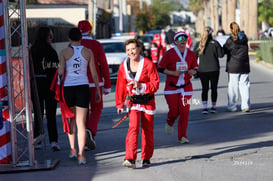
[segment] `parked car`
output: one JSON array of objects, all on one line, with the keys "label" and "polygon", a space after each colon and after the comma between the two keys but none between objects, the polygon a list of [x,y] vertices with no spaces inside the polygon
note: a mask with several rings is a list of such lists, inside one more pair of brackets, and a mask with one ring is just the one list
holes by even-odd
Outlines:
[{"label": "parked car", "polygon": [[273,36],[273,27],[270,27],[268,28],[260,34],[259,38],[261,39],[265,39],[272,38]]},{"label": "parked car", "polygon": [[106,56],[107,61],[109,68],[110,76],[111,80],[116,80],[117,78],[118,70],[121,63],[126,59],[127,55],[125,52],[125,50],[124,46],[125,40],[123,39],[99,39],[98,41],[101,43],[104,49]]},{"label": "parked car", "polygon": [[153,34],[151,35],[157,34],[161,34],[161,29],[152,29],[154,30],[150,30],[149,29],[148,34]]},{"label": "parked car", "polygon": [[149,51],[151,47],[151,43],[153,39],[153,34],[143,34],[141,37],[141,39],[144,45],[146,51],[147,49]]}]

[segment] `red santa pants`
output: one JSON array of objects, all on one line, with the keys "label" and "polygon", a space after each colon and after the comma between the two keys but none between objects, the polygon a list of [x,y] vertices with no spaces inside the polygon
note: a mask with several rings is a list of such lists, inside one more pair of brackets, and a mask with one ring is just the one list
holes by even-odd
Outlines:
[{"label": "red santa pants", "polygon": [[179,116],[178,125],[178,140],[181,140],[182,137],[187,137],[186,134],[188,124],[188,120],[190,108],[190,100],[192,96],[183,96],[180,94],[172,94],[170,95],[165,95],[165,98],[167,102],[169,109],[169,111],[167,117],[167,121],[168,125],[173,126],[178,116]]},{"label": "red santa pants", "polygon": [[150,115],[145,113],[141,111],[131,110],[129,117],[129,127],[126,139],[126,155],[124,160],[129,159],[136,161],[137,157],[137,153],[138,139],[140,125],[141,123],[141,151],[142,149],[141,158],[143,160],[150,160],[153,154],[154,150],[154,140],[153,136],[154,124],[154,115]]},{"label": "red santa pants", "polygon": [[93,135],[95,136],[97,132],[97,128],[98,124],[101,114],[103,106],[102,89],[102,87],[100,87],[101,98],[100,102],[96,102],[95,99],[96,88],[95,87],[91,87],[90,89],[89,87],[90,93],[90,98],[91,114],[90,112],[88,117],[87,115],[86,129],[87,128],[91,130]]}]

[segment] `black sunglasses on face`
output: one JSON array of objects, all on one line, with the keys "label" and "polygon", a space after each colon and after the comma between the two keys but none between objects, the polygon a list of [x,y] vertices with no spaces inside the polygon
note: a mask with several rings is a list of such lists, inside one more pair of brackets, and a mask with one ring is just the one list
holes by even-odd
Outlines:
[{"label": "black sunglasses on face", "polygon": [[179,41],[183,41],[181,40],[186,41],[188,37],[186,36],[182,36],[184,35],[180,36],[176,39]]}]

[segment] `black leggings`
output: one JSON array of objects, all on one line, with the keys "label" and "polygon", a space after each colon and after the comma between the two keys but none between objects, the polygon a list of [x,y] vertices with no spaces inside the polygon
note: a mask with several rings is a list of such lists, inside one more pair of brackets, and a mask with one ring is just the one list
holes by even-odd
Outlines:
[{"label": "black leggings", "polygon": [[199,74],[201,82],[202,87],[202,91],[201,98],[202,96],[202,101],[208,101],[208,97],[209,83],[211,86],[211,100],[212,102],[216,102],[217,100],[217,91],[219,76],[219,71],[216,71],[212,72],[199,72]]}]

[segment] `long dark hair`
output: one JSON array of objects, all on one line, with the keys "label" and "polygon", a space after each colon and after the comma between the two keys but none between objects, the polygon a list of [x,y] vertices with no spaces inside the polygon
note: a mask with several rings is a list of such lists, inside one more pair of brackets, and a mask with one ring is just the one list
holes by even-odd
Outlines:
[{"label": "long dark hair", "polygon": [[34,42],[33,47],[40,48],[52,48],[51,44],[47,41],[49,36],[51,36],[50,31],[52,30],[48,27],[40,27],[37,32],[35,41]]}]

